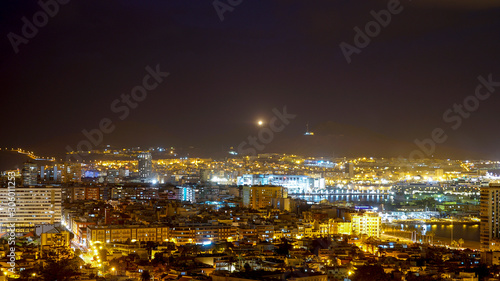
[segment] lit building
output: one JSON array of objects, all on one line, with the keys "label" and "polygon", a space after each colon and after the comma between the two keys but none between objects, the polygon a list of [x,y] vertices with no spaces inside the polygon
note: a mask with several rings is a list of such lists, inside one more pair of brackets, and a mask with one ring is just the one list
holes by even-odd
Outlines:
[{"label": "lit building", "polygon": [[231,226],[214,223],[192,223],[194,224],[176,226],[170,227],[166,225],[150,226],[127,226],[119,225],[97,226],[97,225],[87,226],[87,242],[92,243],[98,242],[105,243],[112,242],[141,241],[151,241],[160,242],[171,241],[178,245],[191,244],[209,244],[217,241],[224,240],[229,241],[237,239],[237,229]]},{"label": "lit building", "polygon": [[110,183],[118,183],[119,181],[118,176],[119,178],[120,172],[120,171],[116,169],[108,169],[107,172],[107,182]]},{"label": "lit building", "polygon": [[65,248],[69,248],[70,244],[70,231],[64,231],[59,228],[54,228],[50,230],[41,234],[40,244],[42,255],[43,257],[45,252],[46,253],[50,251],[57,251]]},{"label": "lit building", "polygon": [[131,226],[115,225],[99,226],[94,225],[90,226],[87,226],[87,241],[85,242],[92,243],[99,242],[103,243],[116,242],[126,242],[127,240],[134,241],[151,241],[160,242],[168,240],[168,234],[169,230],[168,226]]},{"label": "lit building", "polygon": [[329,219],[328,222],[323,223],[318,226],[319,227],[319,231],[321,235],[331,235],[335,234],[350,235],[352,234],[352,223],[347,221],[343,221],[340,219]]},{"label": "lit building", "polygon": [[325,187],[325,178],[312,178],[308,176],[298,175],[283,175],[261,174],[246,174],[237,178],[237,184],[245,186],[264,185],[269,185],[280,186],[284,187],[288,189],[288,193],[292,194],[299,193],[307,193],[313,191],[311,190],[324,189]]},{"label": "lit building", "polygon": [[146,200],[159,199],[159,187],[155,186],[150,186],[152,187],[135,187],[135,198],[132,199],[142,200]]},{"label": "lit building", "polygon": [[139,177],[142,179],[146,179],[150,177],[152,172],[152,158],[151,153],[147,152],[143,152],[145,153],[140,153],[138,156],[138,165]]},{"label": "lit building", "polygon": [[333,168],[337,165],[336,164],[330,161],[326,160],[307,159],[306,159],[303,163],[304,166],[316,167],[329,168]]},{"label": "lit building", "polygon": [[41,234],[41,239],[40,241],[42,248],[46,247],[69,247],[70,245],[70,232],[68,231],[62,231],[57,228],[55,228]]},{"label": "lit building", "polygon": [[138,198],[136,198],[137,193],[136,192],[136,188],[132,187],[128,187],[116,186],[117,187],[113,187],[110,189],[111,199],[115,200],[118,199],[130,199],[134,200]]},{"label": "lit building", "polygon": [[236,228],[228,225],[217,224],[207,223],[195,223],[186,225],[170,227],[169,232],[169,239],[178,245],[191,244],[211,244],[211,243],[224,240],[229,241],[236,240],[238,236]]},{"label": "lit building", "polygon": [[243,206],[255,209],[265,208],[269,206],[276,208],[281,208],[280,204],[284,201],[282,199],[287,199],[287,191],[284,187],[278,186],[244,186],[242,192],[243,202]]},{"label": "lit building", "polygon": [[500,215],[499,211],[500,205],[500,183],[490,183],[489,187],[482,187],[480,191],[480,248],[483,252],[500,249]]},{"label": "lit building", "polygon": [[54,183],[59,182],[61,181],[62,173],[60,169],[59,170],[57,165],[49,166],[51,165],[47,165],[43,166],[40,166],[40,178],[43,184],[44,183]]},{"label": "lit building", "polygon": [[[75,182],[81,182],[82,174],[82,164],[80,163],[65,163],[64,165],[60,165],[60,168],[62,172],[61,177],[62,182],[68,183]],[[55,164],[54,169],[58,170]]]},{"label": "lit building", "polygon": [[88,200],[99,200],[100,198],[100,188],[98,187],[86,187],[85,190],[85,199]]},{"label": "lit building", "polygon": [[193,187],[185,187],[181,186],[177,188],[178,196],[178,200],[183,201],[187,201],[193,203],[197,202],[196,201],[196,189]]},{"label": "lit building", "polygon": [[353,214],[351,218],[352,228],[352,233],[360,236],[362,235],[366,235],[369,237],[375,237],[379,238],[381,234],[381,217],[376,213],[365,212],[367,213]]},{"label": "lit building", "polygon": [[350,222],[335,222],[334,227],[334,232],[335,234],[350,235],[352,234],[352,223]]},{"label": "lit building", "polygon": [[435,173],[436,180],[443,177],[444,175],[444,170],[442,169],[437,169],[436,168]]},{"label": "lit building", "polygon": [[71,227],[66,227],[71,230],[74,235],[73,239],[77,242],[82,244],[86,244],[87,238],[87,227],[89,226],[96,225],[96,222],[90,221],[81,220],[78,218],[71,217]]},{"label": "lit building", "polygon": [[130,171],[126,168],[120,168],[119,171],[119,176],[123,178],[126,177],[128,177],[130,173]]},{"label": "lit building", "polygon": [[353,178],[354,176],[354,163],[348,162],[344,164],[344,172],[349,178]]},{"label": "lit building", "polygon": [[70,186],[68,187],[63,187],[62,190],[62,199],[63,201],[67,200],[71,202],[81,200],[99,200],[100,198],[100,187],[92,187],[74,186]]},{"label": "lit building", "polygon": [[[7,226],[14,222],[16,226],[16,232],[22,233],[26,233],[34,230],[35,225],[44,224],[53,224],[61,222],[61,187],[46,186],[39,186],[35,187],[15,187],[15,201],[9,201],[10,196],[6,189],[0,192],[0,232],[5,232]],[[15,202],[15,212],[12,213],[8,204],[10,202]]]},{"label": "lit building", "polygon": [[22,177],[22,181],[24,186],[36,185],[37,184],[38,170],[37,164],[31,162],[27,162],[23,164]]}]

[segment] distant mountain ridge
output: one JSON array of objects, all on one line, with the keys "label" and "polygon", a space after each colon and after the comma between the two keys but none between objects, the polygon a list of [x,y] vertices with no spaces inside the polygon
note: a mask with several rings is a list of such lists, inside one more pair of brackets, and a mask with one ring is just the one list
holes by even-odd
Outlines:
[{"label": "distant mountain ridge", "polygon": [[[351,125],[328,121],[315,126],[310,130],[314,132],[313,136],[300,135],[292,139],[286,139],[277,137],[269,146],[266,150],[284,153],[292,153],[305,156],[320,156],[353,157],[365,156],[378,157],[399,157],[408,158],[412,151],[419,148],[412,142],[402,141],[364,128],[356,127]],[[437,145],[432,157],[437,158],[467,158],[484,159],[487,157],[479,153],[448,147],[445,142],[443,145]]]},{"label": "distant mountain ridge", "polygon": [[[419,149],[412,141],[404,141],[381,134],[368,129],[332,121],[328,121],[309,128],[315,135],[309,136],[301,134],[292,135],[283,133],[275,133],[273,140],[257,153],[275,153],[294,154],[307,157],[399,157],[408,158],[411,152]],[[112,134],[104,136],[104,140],[98,148],[103,148],[106,143],[118,147],[131,147],[138,143],[136,139],[131,140],[126,136],[133,133],[148,141],[151,131],[158,132],[158,128],[143,126],[141,124],[133,123],[119,128]],[[82,133],[76,133],[65,137],[55,138],[36,147],[32,147],[28,149],[45,156],[54,156],[59,160],[65,160],[65,146],[70,145],[74,150],[78,142],[84,139]],[[229,146],[225,150],[221,144],[236,133],[228,131],[218,135],[218,139],[212,140],[212,146],[206,144],[194,147],[188,146],[183,150],[189,152],[189,157],[196,157],[222,159],[229,156],[228,152]],[[487,155],[475,152],[447,147],[446,142],[442,145],[437,145],[432,158],[451,159],[489,159]],[[25,155],[1,151],[0,156],[0,170],[22,168],[22,164],[31,159]],[[182,141],[162,130],[159,138],[172,143],[182,143]],[[246,131],[238,131],[236,135],[246,135]],[[199,141],[206,141],[202,136]],[[238,142],[232,145],[237,148]],[[255,131],[250,135],[256,135]]]}]

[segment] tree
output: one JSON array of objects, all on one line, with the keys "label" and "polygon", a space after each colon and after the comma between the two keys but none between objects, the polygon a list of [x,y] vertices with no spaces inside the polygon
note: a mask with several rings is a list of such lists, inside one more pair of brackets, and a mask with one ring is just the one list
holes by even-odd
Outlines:
[{"label": "tree", "polygon": [[77,249],[74,250],[74,255],[76,256],[80,256],[82,254],[81,250],[77,248]]},{"label": "tree", "polygon": [[365,265],[367,266],[362,266],[358,268],[352,278],[352,281],[367,281],[365,280],[374,281],[386,281],[388,280],[390,276],[384,272],[384,270],[381,266],[377,265]]},{"label": "tree", "polygon": [[33,280],[32,277],[33,275],[31,274],[35,273],[35,274],[37,273],[36,269],[26,269],[22,271],[20,271],[20,277],[18,279],[19,281],[32,280]]},{"label": "tree", "polygon": [[152,241],[147,241],[146,244],[146,248],[148,253],[148,257],[150,257],[152,253],[152,250],[157,248],[158,244],[156,242]]},{"label": "tree", "polygon": [[408,273],[406,276],[406,281],[431,281],[436,280],[431,276],[429,275],[417,276],[411,273]]},{"label": "tree", "polygon": [[80,263],[80,259],[72,254],[68,249],[57,252],[59,253],[52,252],[54,253],[49,252],[44,263],[43,264],[40,269],[39,275],[42,276],[44,281],[67,281],[76,280],[79,275],[81,274],[79,270]]},{"label": "tree", "polygon": [[108,252],[106,248],[102,248],[104,249],[100,249],[98,252],[99,256],[102,261],[107,261],[107,256]]},{"label": "tree", "polygon": [[464,241],[461,237],[458,241],[459,246],[462,247],[463,243],[464,245]]},{"label": "tree", "polygon": [[148,270],[144,270],[141,275],[141,280],[144,281],[149,281],[151,278],[151,276]]},{"label": "tree", "polygon": [[248,272],[252,270],[251,266],[249,265],[251,264],[245,263],[244,266],[245,271]]},{"label": "tree", "polygon": [[483,263],[480,263],[479,266],[475,267],[473,271],[477,274],[478,278],[478,280],[485,280],[485,278],[489,276],[490,272],[490,270],[487,264]]},{"label": "tree", "polygon": [[284,256],[288,256],[289,255],[289,251],[292,249],[292,245],[289,243],[288,239],[284,238],[281,238],[281,241],[282,243],[278,245],[277,249],[275,250],[276,254]]}]

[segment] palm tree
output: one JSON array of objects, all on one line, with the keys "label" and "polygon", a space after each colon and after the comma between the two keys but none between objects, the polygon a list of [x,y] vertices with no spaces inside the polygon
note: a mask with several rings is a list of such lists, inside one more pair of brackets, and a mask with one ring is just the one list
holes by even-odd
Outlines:
[{"label": "palm tree", "polygon": [[144,281],[150,281],[151,279],[151,275],[148,270],[144,270],[141,275],[141,280]]},{"label": "palm tree", "polygon": [[461,248],[464,243],[464,241],[461,237],[458,241],[458,243],[460,246]]}]

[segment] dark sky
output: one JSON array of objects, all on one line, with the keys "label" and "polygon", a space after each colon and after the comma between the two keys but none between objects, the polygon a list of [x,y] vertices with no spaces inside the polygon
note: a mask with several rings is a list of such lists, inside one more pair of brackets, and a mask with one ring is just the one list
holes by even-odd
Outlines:
[{"label": "dark sky", "polygon": [[[211,1],[91,1],[70,1],[59,9],[27,44],[20,44],[16,55],[7,35],[11,32],[22,36],[23,16],[33,23],[33,15],[42,8],[34,1],[5,0],[0,5],[0,48],[2,104],[2,136],[0,146],[18,146],[36,150],[43,154],[64,153],[67,144],[74,148],[84,137],[80,131],[95,129],[102,118],[110,118],[116,127],[112,133],[104,135],[103,143],[121,146],[195,146],[209,152],[215,152],[232,145],[236,146],[257,131],[255,124],[258,119],[269,120],[273,108],[284,108],[297,116],[280,136],[293,138],[303,134],[307,121],[312,129],[329,121],[364,129],[406,142],[430,137],[433,128],[442,127],[448,136],[445,146],[485,153],[493,158],[500,158],[500,137],[498,107],[500,103],[500,87],[486,100],[455,130],[441,117],[445,111],[474,93],[480,75],[500,82],[500,2],[487,0],[433,0],[401,1],[402,12],[392,15],[391,22],[347,63],[339,46],[342,41],[354,45],[355,27],[363,28],[373,18],[369,11],[387,9],[388,1],[320,1],[273,1],[245,0],[231,12],[225,12],[222,22]],[[154,68],[157,64],[170,75],[122,120],[110,108],[111,102],[141,83],[148,65]]]}]

